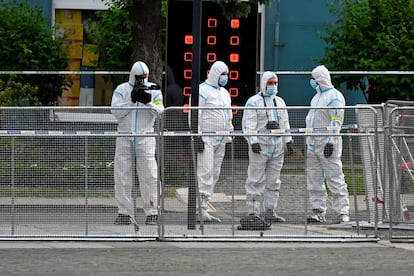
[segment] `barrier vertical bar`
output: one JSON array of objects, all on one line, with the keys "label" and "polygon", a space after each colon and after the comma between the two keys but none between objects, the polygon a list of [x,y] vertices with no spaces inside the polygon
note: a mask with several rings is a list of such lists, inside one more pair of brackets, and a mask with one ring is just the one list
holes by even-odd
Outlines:
[{"label": "barrier vertical bar", "polygon": [[11,151],[12,149],[11,156],[11,184],[12,188],[11,201],[11,212],[12,216],[11,229],[11,235],[14,236],[15,234],[15,149],[14,138],[12,138],[11,141]]},{"label": "barrier vertical bar", "polygon": [[[201,28],[202,6],[202,0],[193,0],[193,9],[192,28],[193,40],[192,51],[193,55],[192,70],[192,79],[191,83],[192,87],[191,98],[191,106],[198,106],[199,91],[200,73],[200,64],[201,42]],[[193,179],[190,181],[188,191],[188,229],[195,229],[196,217],[196,200],[197,190],[198,184],[196,174],[196,155],[194,151],[194,147],[192,142],[192,152],[193,174],[192,172]],[[198,111],[194,109],[191,113],[191,132],[198,132]]]},{"label": "barrier vertical bar", "polygon": [[357,187],[355,177],[355,167],[354,163],[353,152],[352,137],[350,134],[348,137],[349,145],[349,147],[351,163],[351,170],[352,180],[353,190],[354,204],[355,218],[357,230],[357,234],[359,235],[360,234],[359,219],[358,205],[357,198]]},{"label": "barrier vertical bar", "polygon": [[85,137],[85,148],[84,146],[85,154],[85,197],[85,236],[88,236],[89,228],[89,222],[88,216],[89,218],[88,207],[88,198],[89,193],[88,186],[88,139],[89,138]]},{"label": "barrier vertical bar", "polygon": [[158,126],[159,126],[157,146],[158,150],[158,155],[157,160],[159,176],[158,179],[159,183],[158,188],[159,188],[158,195],[159,196],[158,203],[159,207],[158,211],[159,215],[158,232],[159,239],[162,240],[164,239],[165,227],[165,222],[163,212],[164,214],[165,198],[165,188],[164,183],[165,177],[164,172],[165,174],[165,167],[164,169],[165,164],[164,160],[165,158],[164,147],[165,143],[164,134],[166,116],[166,110],[158,117],[159,119]]},{"label": "barrier vertical bar", "polygon": [[[163,236],[163,229],[161,229],[161,224],[163,224],[163,218],[162,220],[163,214],[163,195],[162,191],[164,190],[163,182],[161,178],[161,169],[162,169],[161,165],[162,160],[161,156],[164,156],[163,145],[165,144],[161,143],[161,132],[163,131],[164,127],[164,126],[161,119],[162,119],[162,115],[158,114],[157,118],[155,119],[157,120],[156,125],[158,128],[156,132],[157,133],[155,138],[156,140],[156,148],[158,148],[158,154],[156,154],[157,170],[157,206],[158,220],[157,229],[158,237],[160,240]],[[154,112],[156,112],[155,109]]]},{"label": "barrier vertical bar", "polygon": [[235,227],[234,223],[235,213],[235,196],[234,198],[235,193],[235,189],[234,184],[235,180],[234,175],[234,141],[235,137],[233,137],[231,144],[231,176],[232,198],[232,236],[236,235],[235,234]]}]

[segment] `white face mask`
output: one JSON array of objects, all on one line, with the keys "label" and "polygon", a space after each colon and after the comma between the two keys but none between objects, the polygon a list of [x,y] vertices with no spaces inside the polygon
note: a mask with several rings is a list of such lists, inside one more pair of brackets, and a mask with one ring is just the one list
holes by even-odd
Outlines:
[{"label": "white face mask", "polygon": [[278,91],[278,90],[277,86],[273,86],[273,85],[271,86],[267,86],[266,89],[266,94],[269,95],[277,95]]},{"label": "white face mask", "polygon": [[318,82],[317,84],[316,80],[312,79],[310,79],[310,86],[314,89],[316,89],[318,86]]}]

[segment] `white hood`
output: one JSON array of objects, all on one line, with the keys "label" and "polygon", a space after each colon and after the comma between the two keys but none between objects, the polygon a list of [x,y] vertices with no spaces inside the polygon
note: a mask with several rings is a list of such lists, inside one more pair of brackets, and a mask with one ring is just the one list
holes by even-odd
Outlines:
[{"label": "white hood", "polygon": [[277,77],[277,75],[273,72],[269,71],[265,71],[267,72],[264,72],[261,78],[260,83],[260,91],[263,95],[268,96],[270,96],[266,93],[266,89],[267,83],[269,79]]},{"label": "white hood", "polygon": [[319,65],[311,72],[312,76],[316,81],[322,89],[332,88],[333,86],[331,82],[331,79],[330,74],[327,68],[323,65]]},{"label": "white hood", "polygon": [[211,66],[206,82],[207,83],[210,85],[218,87],[219,86],[218,81],[221,74],[225,72],[228,73],[229,71],[228,67],[224,62],[220,61],[217,61]]},{"label": "white hood", "polygon": [[[145,63],[141,61],[138,61],[134,63],[131,69],[129,77],[129,83],[132,85],[134,85],[135,81],[135,76],[138,75],[142,75],[146,74],[149,75],[149,71],[148,67]],[[143,80],[148,81],[148,77]]]}]

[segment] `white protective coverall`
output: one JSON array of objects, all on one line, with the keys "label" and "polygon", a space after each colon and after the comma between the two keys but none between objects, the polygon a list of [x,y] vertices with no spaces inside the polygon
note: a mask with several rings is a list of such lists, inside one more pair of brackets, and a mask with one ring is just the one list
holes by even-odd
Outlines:
[{"label": "white protective coverall", "polygon": [[[233,131],[232,118],[232,113],[231,109],[222,109],[223,107],[227,108],[231,107],[231,98],[229,92],[223,87],[218,84],[220,74],[229,72],[227,65],[221,61],[216,61],[211,67],[206,81],[200,84],[199,89],[199,107],[207,107],[212,109],[198,110],[198,128],[200,132],[219,131]],[[201,214],[204,220],[211,220],[211,216],[207,212],[208,203],[213,195],[214,188],[219,178],[222,163],[225,153],[225,144],[232,141],[231,136],[203,136],[202,139],[204,143],[204,151],[197,153],[197,170],[198,184],[200,196],[200,200]]]},{"label": "white protective coverall", "polygon": [[[317,213],[325,213],[327,208],[326,202],[327,198],[327,193],[324,182],[325,178],[328,187],[332,193],[332,208],[336,211],[338,215],[349,215],[349,196],[342,168],[341,156],[342,154],[342,136],[329,136],[329,133],[337,133],[340,131],[334,130],[332,131],[323,131],[324,136],[307,136],[306,140],[307,146],[307,157],[306,166],[307,178],[307,187],[309,192],[310,206],[313,211]],[[310,107],[338,107],[334,109],[310,109],[306,119],[306,127],[311,128],[342,127],[344,116],[344,109],[340,108],[345,106],[345,100],[341,92],[334,88],[331,82],[331,78],[328,70],[325,66],[321,65],[312,70],[312,76],[318,85],[316,88],[316,93],[311,101]],[[327,143],[333,144],[333,151],[331,156],[327,158],[324,155],[324,149]]]},{"label": "white protective coverall", "polygon": [[[158,170],[155,155],[156,140],[155,137],[116,137],[116,144],[114,170],[115,196],[118,207],[118,213],[134,217],[134,206],[131,193],[133,185],[133,157],[136,161],[136,169],[139,181],[145,216],[158,215],[158,192],[157,188],[158,178]],[[131,100],[131,94],[135,81],[135,75],[149,74],[149,70],[146,64],[142,61],[138,61],[133,64],[129,77],[129,81],[121,84],[114,90],[112,98],[111,107],[138,107],[137,109],[111,109],[112,113],[118,121],[118,132],[150,132],[154,131],[154,123],[159,114],[163,111],[163,98],[161,90],[146,90],[151,96],[151,102],[144,104],[139,102],[133,103]],[[143,81],[148,85],[152,85],[147,78]],[[139,107],[151,107],[153,109],[143,109]]]},{"label": "white protective coverall", "polygon": [[[280,172],[283,165],[285,144],[293,140],[291,136],[244,136],[249,145],[249,158],[248,175],[245,185],[248,214],[260,215],[262,200],[265,210],[275,211],[277,207],[281,183],[280,178]],[[273,109],[275,110],[255,109],[251,110],[245,109],[243,113],[242,126],[244,132],[253,131],[261,131],[266,130],[266,126],[269,121],[273,121],[278,122],[281,129],[290,129],[288,113],[286,109]],[[266,89],[267,83],[269,79],[276,77],[275,73],[267,71],[262,75],[260,83],[260,91],[256,94],[248,99],[245,106],[258,108],[265,107],[287,107],[284,101],[281,97],[267,94]],[[252,151],[251,144],[259,143],[261,148],[260,155]]]}]

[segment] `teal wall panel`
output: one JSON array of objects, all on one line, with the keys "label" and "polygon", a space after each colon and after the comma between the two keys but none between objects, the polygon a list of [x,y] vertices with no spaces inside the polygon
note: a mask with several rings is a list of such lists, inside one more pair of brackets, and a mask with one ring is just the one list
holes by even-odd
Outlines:
[{"label": "teal wall panel", "polygon": [[[321,39],[319,34],[324,32],[324,23],[331,22],[335,19],[329,11],[329,7],[326,0],[275,0],[271,6],[267,7],[265,13],[266,19],[265,21],[264,70],[285,71],[310,71],[319,64],[317,60],[324,56],[325,42]],[[279,75],[279,95],[283,97],[288,105],[308,105],[314,93],[309,84],[309,75]],[[350,91],[342,90],[347,100],[347,105],[353,105],[357,103],[367,103],[361,91]]]}]

